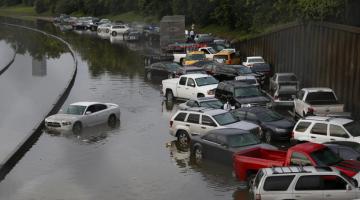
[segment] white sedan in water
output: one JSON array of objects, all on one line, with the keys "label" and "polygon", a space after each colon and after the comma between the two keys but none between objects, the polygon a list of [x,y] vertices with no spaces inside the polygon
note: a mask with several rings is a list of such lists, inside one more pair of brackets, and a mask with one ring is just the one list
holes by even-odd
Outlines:
[{"label": "white sedan in water", "polygon": [[88,102],[78,102],[70,105],[69,106],[64,113],[60,113],[50,116],[45,119],[45,125],[48,130],[61,131],[69,131],[71,130],[75,133],[80,133],[83,127],[87,127],[96,125],[107,122],[111,126],[116,125],[116,121],[120,119],[120,110],[118,105],[110,103]]}]

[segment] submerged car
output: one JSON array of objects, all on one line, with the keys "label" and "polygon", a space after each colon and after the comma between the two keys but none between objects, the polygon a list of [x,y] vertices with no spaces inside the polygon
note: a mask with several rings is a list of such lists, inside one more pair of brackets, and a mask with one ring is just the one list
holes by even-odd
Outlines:
[{"label": "submerged car", "polygon": [[60,113],[50,116],[45,119],[45,126],[48,130],[57,131],[71,131],[71,130],[75,133],[80,133],[83,127],[94,126],[103,123],[107,123],[111,126],[115,125],[120,118],[120,110],[118,105],[111,103],[87,102],[79,102],[68,105],[69,106],[64,113]]},{"label": "submerged car", "polygon": [[223,103],[219,100],[217,98],[211,97],[201,97],[193,100],[189,100],[184,103],[183,103],[179,105],[179,109],[184,110],[195,107],[201,107],[217,109],[222,109],[223,107]]}]

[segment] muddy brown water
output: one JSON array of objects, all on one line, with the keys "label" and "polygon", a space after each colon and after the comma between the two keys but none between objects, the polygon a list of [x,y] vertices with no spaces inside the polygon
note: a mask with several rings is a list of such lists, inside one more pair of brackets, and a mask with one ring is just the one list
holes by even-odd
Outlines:
[{"label": "muddy brown water", "polygon": [[63,107],[71,103],[79,101],[90,101],[111,102],[120,105],[121,111],[121,120],[117,127],[113,128],[103,125],[85,129],[79,136],[70,133],[54,134],[45,132],[0,184],[0,200],[111,200],[118,199],[135,200],[144,199],[159,200],[180,199],[184,200],[203,199],[221,200],[228,199],[248,199],[248,193],[238,189],[239,183],[232,175],[232,169],[206,160],[199,166],[190,161],[188,149],[179,148],[174,139],[168,132],[168,121],[177,108],[177,104],[164,103],[159,90],[159,82],[150,82],[144,79],[144,66],[139,54],[143,51],[151,51],[152,45],[143,43],[127,43],[120,40],[97,37],[95,33],[87,32],[61,32],[51,24],[45,23],[29,24],[62,37],[71,44],[76,52],[78,61],[78,73],[72,90]]}]

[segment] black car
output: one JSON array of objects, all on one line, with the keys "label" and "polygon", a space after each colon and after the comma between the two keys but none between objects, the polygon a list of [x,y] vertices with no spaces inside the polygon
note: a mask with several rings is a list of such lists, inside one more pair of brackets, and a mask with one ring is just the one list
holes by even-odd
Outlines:
[{"label": "black car", "polygon": [[146,77],[148,80],[152,80],[153,78],[157,78],[161,80],[163,79],[172,78],[176,77],[176,75],[179,69],[181,69],[181,67],[179,64],[171,62],[157,62],[145,67],[145,73]]},{"label": "black car", "polygon": [[194,66],[184,66],[180,68],[177,71],[177,77],[182,75],[189,74],[206,74],[206,71],[202,68]]},{"label": "black car", "polygon": [[261,142],[256,135],[244,130],[232,128],[225,128],[219,129],[212,130],[202,136],[195,136],[191,139],[190,143],[190,147],[191,155],[195,157],[195,161],[199,161],[204,158],[216,161],[228,165],[232,165],[232,157],[234,153],[250,148],[259,147],[271,149],[277,149],[274,146],[267,144]]},{"label": "black car", "polygon": [[359,160],[360,162],[360,144],[356,142],[348,141],[334,141],[332,142],[328,142],[323,144],[327,146],[343,159],[346,160]]},{"label": "black car", "polygon": [[285,118],[285,117],[274,111],[266,108],[260,107],[245,107],[234,110],[230,111],[237,119],[249,121],[259,125],[262,129],[262,133],[261,137],[264,137],[266,142],[269,143],[275,139],[278,140],[289,140],[291,137],[292,131],[296,122],[293,121]]},{"label": "black car", "polygon": [[219,63],[215,61],[200,61],[192,65],[203,68],[206,72],[206,73],[210,75],[214,75],[216,71],[217,67],[219,67],[220,65],[220,67],[224,65],[224,64]]},{"label": "black car", "polygon": [[254,106],[271,107],[271,99],[261,90],[255,85],[251,85],[240,81],[225,81],[219,83],[217,88],[215,92],[215,97],[222,101],[224,103],[228,101],[230,104],[236,108]]},{"label": "black car", "polygon": [[213,75],[216,78],[220,81],[229,80],[233,80],[238,76],[255,76],[259,83],[262,84],[263,84],[265,80],[265,76],[263,74],[259,73],[255,73],[249,68],[242,65],[223,65],[217,67]]}]

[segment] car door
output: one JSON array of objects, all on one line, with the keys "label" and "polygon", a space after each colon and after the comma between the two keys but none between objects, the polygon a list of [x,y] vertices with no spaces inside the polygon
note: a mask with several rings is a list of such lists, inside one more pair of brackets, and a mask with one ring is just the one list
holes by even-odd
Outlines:
[{"label": "car door", "polygon": [[217,155],[218,149],[220,145],[215,134],[216,133],[212,133],[208,134],[201,138],[203,139],[202,148],[203,154],[206,159],[215,160],[219,159],[217,157]]},{"label": "car door", "polygon": [[186,86],[187,86],[186,91],[186,98],[190,99],[194,99],[198,97],[197,96],[196,84],[194,80],[195,79],[189,78],[188,78]]},{"label": "car door", "polygon": [[84,115],[85,115],[82,122],[83,122],[83,126],[93,126],[96,121],[95,112],[96,114],[96,109],[95,105],[92,105],[88,106],[86,110]]},{"label": "car door", "polygon": [[349,200],[356,199],[357,197],[357,188],[348,188],[346,187],[351,187],[342,177],[335,175],[322,175],[321,178],[322,183],[323,187],[323,199],[326,200],[340,200],[338,199],[345,200]]},{"label": "car door", "polygon": [[317,143],[320,143],[329,142],[330,140],[329,136],[327,135],[328,129],[328,124],[318,122],[320,123],[314,123],[314,124],[310,130],[309,137],[310,135],[309,141]]},{"label": "car door", "polygon": [[189,127],[190,130],[192,135],[199,135],[203,132],[201,132],[200,123],[200,114],[194,113],[190,113],[188,116],[188,117],[186,121],[188,123],[184,124]]},{"label": "car door", "polygon": [[186,87],[187,77],[181,77],[179,81],[179,84],[177,86],[177,97],[184,98],[186,98],[186,91],[189,89],[186,89],[187,85]]},{"label": "car door", "polygon": [[216,128],[217,126],[215,122],[208,116],[204,114],[203,114],[201,118],[201,133],[203,134],[207,132]]},{"label": "car door", "polygon": [[330,141],[349,141],[350,137],[348,133],[343,129],[343,127],[337,125],[331,124],[329,124],[329,137]]},{"label": "car door", "polygon": [[262,192],[261,197],[264,199],[292,199],[292,191],[290,188],[290,186],[294,179],[295,175],[283,175],[279,176],[269,176],[265,179],[262,190],[265,192]]},{"label": "car door", "polygon": [[303,175],[298,178],[298,179],[293,190],[293,195],[292,199],[311,200],[323,200],[323,196],[324,192],[322,190],[322,184],[321,179],[319,175]]},{"label": "car door", "polygon": [[103,104],[97,104],[95,105],[96,111],[94,114],[95,115],[94,118],[94,124],[99,124],[107,122],[109,115],[110,114],[107,109],[107,106]]}]

